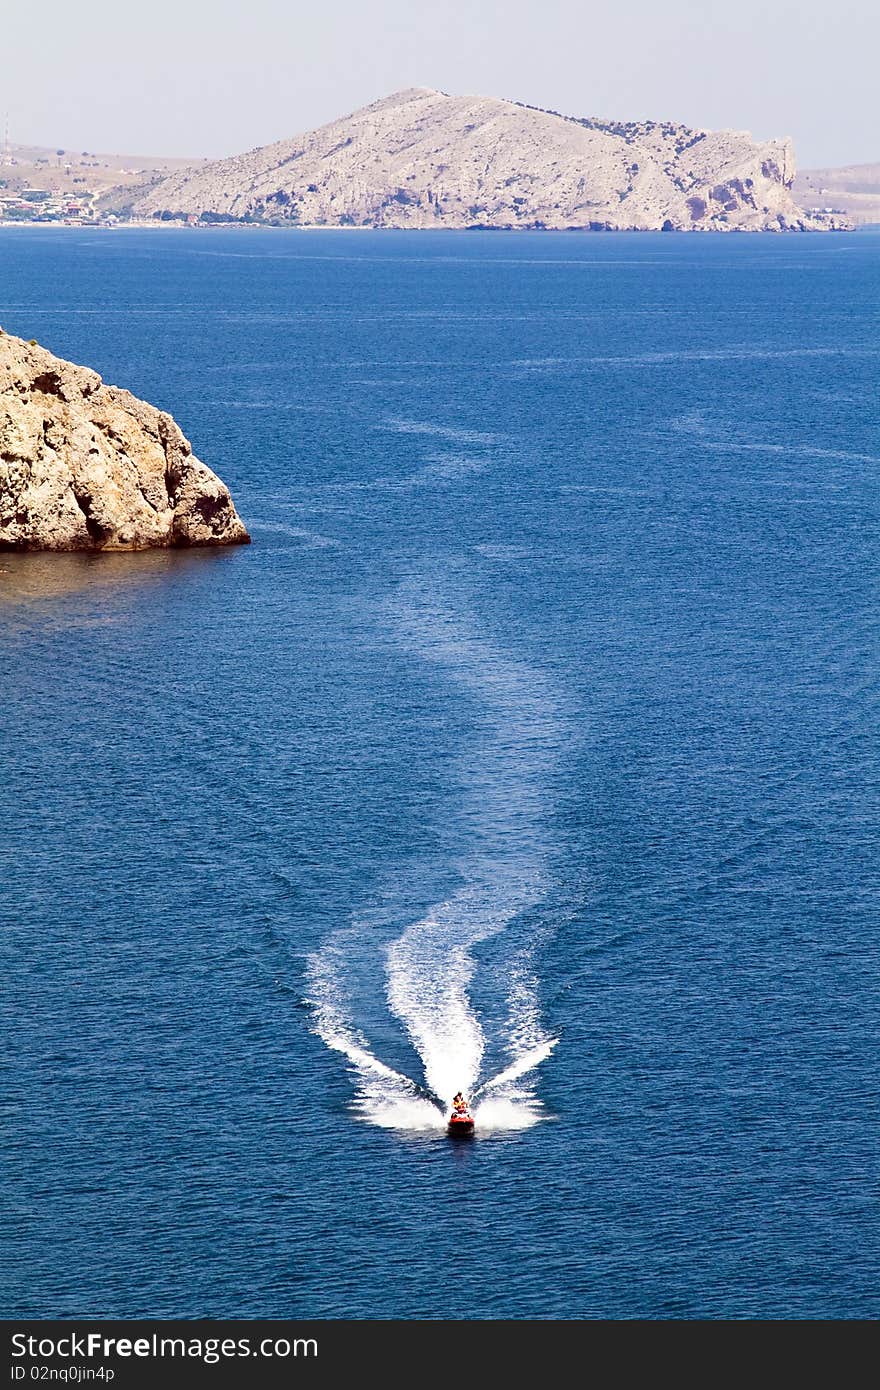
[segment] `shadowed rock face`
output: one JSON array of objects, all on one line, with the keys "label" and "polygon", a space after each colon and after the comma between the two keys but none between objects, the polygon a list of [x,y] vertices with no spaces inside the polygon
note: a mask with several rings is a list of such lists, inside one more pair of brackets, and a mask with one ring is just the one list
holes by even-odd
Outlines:
[{"label": "shadowed rock face", "polygon": [[574,118],[493,98],[451,95],[422,88],[400,92],[302,136],[172,175],[144,191],[128,189],[116,203],[143,217],[187,217],[303,225],[317,224],[409,228],[456,227],[681,230],[828,230],[846,223],[837,217],[803,212],[792,197],[793,151],[790,140],[755,141],[746,132],[693,130],[673,122],[621,122]]},{"label": "shadowed rock face", "polygon": [[0,331],[0,550],[119,551],[164,547],[242,544],[250,539],[224,483],[192,453],[191,447],[172,417],[119,388],[105,385],[97,373],[55,357],[43,348]]}]

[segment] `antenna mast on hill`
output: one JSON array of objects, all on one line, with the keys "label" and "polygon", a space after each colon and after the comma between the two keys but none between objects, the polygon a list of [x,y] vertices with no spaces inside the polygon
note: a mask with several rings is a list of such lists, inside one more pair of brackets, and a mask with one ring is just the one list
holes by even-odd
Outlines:
[{"label": "antenna mast on hill", "polygon": [[3,157],[2,160],[3,164],[8,166],[11,161],[11,155],[9,131],[9,112],[5,112],[4,127]]}]

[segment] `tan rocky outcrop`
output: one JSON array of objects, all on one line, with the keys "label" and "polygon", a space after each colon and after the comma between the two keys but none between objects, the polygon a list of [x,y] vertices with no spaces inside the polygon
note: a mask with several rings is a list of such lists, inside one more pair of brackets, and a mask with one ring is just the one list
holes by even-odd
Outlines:
[{"label": "tan rocky outcrop", "polygon": [[242,155],[176,173],[140,193],[119,195],[115,205],[137,217],[223,219],[298,225],[350,225],[403,228],[464,227],[641,230],[826,230],[845,223],[837,217],[802,212],[791,195],[795,161],[790,140],[755,142],[747,132],[694,130],[673,122],[623,122],[571,117],[502,100],[416,88],[399,92],[317,130]]},{"label": "tan rocky outcrop", "polygon": [[250,539],[223,482],[192,453],[191,447],[172,417],[119,388],[104,384],[98,373],[59,358],[38,345],[0,332],[0,549],[89,550],[121,551],[163,547],[245,544]]}]

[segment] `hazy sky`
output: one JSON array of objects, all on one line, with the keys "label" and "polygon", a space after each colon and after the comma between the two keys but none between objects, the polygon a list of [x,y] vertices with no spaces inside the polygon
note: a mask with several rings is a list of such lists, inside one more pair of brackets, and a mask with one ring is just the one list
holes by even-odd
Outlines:
[{"label": "hazy sky", "polygon": [[793,135],[800,167],[880,160],[880,3],[876,0],[536,0],[443,0],[439,4],[408,0],[182,0],[0,0],[0,42],[6,55],[0,78],[0,117],[8,109],[12,140],[80,149],[145,154],[226,155],[298,133],[408,85],[509,97],[576,115],[671,119],[697,126],[746,128],[758,136]]}]

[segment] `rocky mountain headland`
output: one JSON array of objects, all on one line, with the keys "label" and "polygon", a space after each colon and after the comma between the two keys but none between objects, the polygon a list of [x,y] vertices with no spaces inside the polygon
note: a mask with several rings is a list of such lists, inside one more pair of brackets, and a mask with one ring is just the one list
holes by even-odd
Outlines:
[{"label": "rocky mountain headland", "polygon": [[794,154],[790,139],[756,142],[745,132],[696,130],[671,122],[623,122],[573,117],[504,100],[417,88],[399,92],[314,131],[233,157],[174,173],[141,190],[122,190],[107,203],[124,215],[162,220],[404,228],[529,228],[615,230],[829,230],[848,225],[837,215],[800,209],[793,196]]},{"label": "rocky mountain headland", "polygon": [[0,550],[126,551],[160,547],[209,546],[247,543],[250,539],[224,483],[192,453],[191,446],[172,417],[121,388],[104,384],[98,373],[56,357],[40,345],[0,332]]}]

